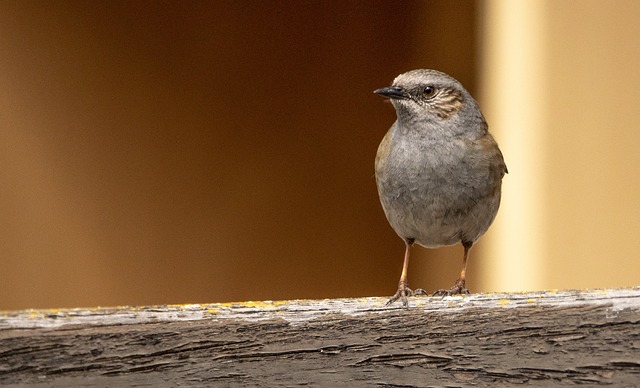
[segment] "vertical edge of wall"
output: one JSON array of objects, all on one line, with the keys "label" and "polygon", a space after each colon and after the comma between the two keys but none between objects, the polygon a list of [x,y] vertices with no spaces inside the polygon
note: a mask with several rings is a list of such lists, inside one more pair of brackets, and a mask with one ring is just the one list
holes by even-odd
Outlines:
[{"label": "vertical edge of wall", "polygon": [[514,2],[506,0],[487,0],[480,3],[478,13],[480,66],[479,70],[480,88],[479,101],[490,127],[503,152],[509,171],[503,181],[503,192],[501,208],[495,221],[480,246],[483,251],[483,263],[477,267],[482,271],[480,288],[485,291],[500,290],[516,291],[538,289],[544,286],[545,254],[543,230],[544,215],[543,192],[544,185],[542,171],[546,113],[544,98],[546,80],[545,67],[545,2],[533,1]]}]

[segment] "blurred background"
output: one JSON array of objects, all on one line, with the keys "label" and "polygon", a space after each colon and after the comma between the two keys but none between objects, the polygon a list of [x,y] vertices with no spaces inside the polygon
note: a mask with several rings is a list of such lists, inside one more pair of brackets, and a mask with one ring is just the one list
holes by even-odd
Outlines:
[{"label": "blurred background", "polygon": [[[638,175],[640,131],[640,1],[386,1],[270,2],[55,1],[45,2],[7,1],[0,2],[0,309],[192,303],[274,299],[386,296],[394,294],[402,265],[403,243],[388,225],[378,201],[372,169],[377,146],[396,116],[391,106],[371,91],[390,84],[397,74],[416,68],[434,68],[455,76],[476,97],[502,150],[510,172],[504,179],[502,208],[492,228],[471,252],[467,283],[472,292],[633,286],[639,284],[640,179]],[[410,284],[430,291],[451,286],[460,272],[462,249],[460,245],[436,250],[416,248],[409,270]]]}]

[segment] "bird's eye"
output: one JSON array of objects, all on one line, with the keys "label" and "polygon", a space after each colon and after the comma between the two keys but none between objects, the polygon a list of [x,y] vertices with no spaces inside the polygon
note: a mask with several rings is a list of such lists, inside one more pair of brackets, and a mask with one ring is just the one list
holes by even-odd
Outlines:
[{"label": "bird's eye", "polygon": [[424,96],[426,97],[430,97],[434,95],[436,90],[435,87],[431,86],[426,86],[423,91]]}]

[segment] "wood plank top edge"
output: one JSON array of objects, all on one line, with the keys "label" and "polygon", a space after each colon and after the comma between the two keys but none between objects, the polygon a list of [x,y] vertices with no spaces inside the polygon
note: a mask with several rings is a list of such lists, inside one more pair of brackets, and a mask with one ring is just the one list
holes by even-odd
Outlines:
[{"label": "wood plank top edge", "polygon": [[293,323],[305,322],[331,314],[340,314],[353,316],[394,310],[447,312],[454,313],[473,308],[494,308],[551,307],[565,307],[588,304],[609,306],[612,313],[626,309],[640,310],[640,287],[623,288],[594,289],[580,290],[550,290],[530,292],[509,292],[483,293],[460,296],[436,297],[411,297],[408,309],[404,309],[399,302],[386,307],[387,297],[377,297],[287,300],[275,301],[271,300],[219,303],[142,306],[131,306],[49,309],[32,309],[12,311],[0,311],[0,330],[13,329],[58,328],[70,325],[119,325],[177,321],[216,320],[232,319],[258,322],[267,320],[280,319]]}]

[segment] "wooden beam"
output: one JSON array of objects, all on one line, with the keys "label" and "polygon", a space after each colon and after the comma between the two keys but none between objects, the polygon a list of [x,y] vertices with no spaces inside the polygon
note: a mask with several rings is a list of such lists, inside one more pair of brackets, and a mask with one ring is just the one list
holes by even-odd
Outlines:
[{"label": "wooden beam", "polygon": [[177,386],[305,386],[400,386],[524,384],[539,386],[557,386],[577,384],[631,386],[640,383],[640,288],[483,294],[440,298],[411,298],[409,307],[385,306],[383,298],[279,301],[82,309],[0,311],[0,384],[71,386]]}]

